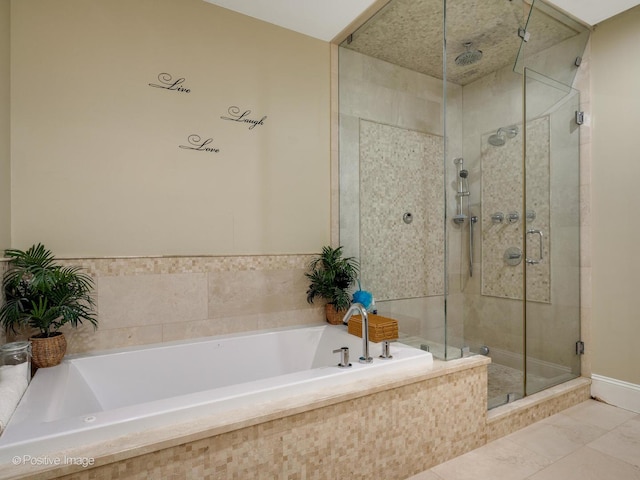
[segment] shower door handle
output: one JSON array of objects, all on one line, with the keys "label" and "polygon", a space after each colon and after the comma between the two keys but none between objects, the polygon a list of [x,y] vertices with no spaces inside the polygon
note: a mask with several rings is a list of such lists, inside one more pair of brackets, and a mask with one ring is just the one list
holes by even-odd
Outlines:
[{"label": "shower door handle", "polygon": [[530,265],[538,264],[542,262],[543,258],[543,231],[536,229],[527,230],[527,235],[539,235],[539,258],[537,259],[526,258],[526,263]]}]

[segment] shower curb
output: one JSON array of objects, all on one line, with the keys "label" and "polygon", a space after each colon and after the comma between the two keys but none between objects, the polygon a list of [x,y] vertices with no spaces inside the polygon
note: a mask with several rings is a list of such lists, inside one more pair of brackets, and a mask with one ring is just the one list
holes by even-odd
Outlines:
[{"label": "shower curb", "polygon": [[590,398],[591,378],[579,377],[529,396],[517,401],[490,410],[487,415],[486,433],[487,443],[512,433],[536,422],[580,403]]}]

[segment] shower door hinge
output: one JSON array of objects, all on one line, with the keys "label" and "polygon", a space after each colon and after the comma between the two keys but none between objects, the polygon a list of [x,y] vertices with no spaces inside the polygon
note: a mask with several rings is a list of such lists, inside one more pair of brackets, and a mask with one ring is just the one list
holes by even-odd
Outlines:
[{"label": "shower door hinge", "polygon": [[585,352],[585,346],[583,341],[577,341],[576,344],[576,355],[583,355]]},{"label": "shower door hinge", "polygon": [[530,33],[525,29],[521,27],[521,28],[518,29],[518,36],[523,39],[524,42],[528,42],[530,38]]},{"label": "shower door hinge", "polygon": [[582,111],[576,111],[575,114],[575,121],[577,125],[583,125],[584,123],[584,112]]}]

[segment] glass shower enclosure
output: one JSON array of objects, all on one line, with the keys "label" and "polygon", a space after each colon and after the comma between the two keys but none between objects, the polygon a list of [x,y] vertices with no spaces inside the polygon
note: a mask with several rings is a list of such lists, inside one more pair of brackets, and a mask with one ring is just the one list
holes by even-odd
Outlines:
[{"label": "glass shower enclosure", "polygon": [[580,249],[579,145],[580,94],[573,86],[590,30],[538,0],[392,0],[339,46],[340,241],[346,253],[360,258],[362,287],[373,292],[379,313],[398,319],[402,340],[446,360],[481,353],[493,358],[489,370],[489,408],[514,400],[579,375],[580,305],[579,293]]}]

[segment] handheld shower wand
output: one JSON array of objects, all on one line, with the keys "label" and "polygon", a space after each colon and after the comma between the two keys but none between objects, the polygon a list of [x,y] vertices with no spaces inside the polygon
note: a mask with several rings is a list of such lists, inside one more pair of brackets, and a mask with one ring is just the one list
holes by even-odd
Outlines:
[{"label": "handheld shower wand", "polygon": [[[457,225],[462,225],[467,218],[469,218],[469,275],[473,277],[473,261],[474,239],[474,224],[478,222],[478,216],[471,216],[469,205],[469,200],[470,192],[468,180],[469,172],[463,168],[463,158],[458,158],[453,161],[457,168],[457,189],[456,196],[457,212],[453,219],[454,223]],[[463,212],[463,198],[467,196],[467,216]]]},{"label": "handheld shower wand", "polygon": [[457,183],[456,202],[457,210],[453,220],[455,224],[459,225],[463,223],[467,217],[463,212],[463,202],[462,198],[470,194],[468,186],[468,171],[463,168],[463,158],[457,158],[453,161],[457,168]]}]

